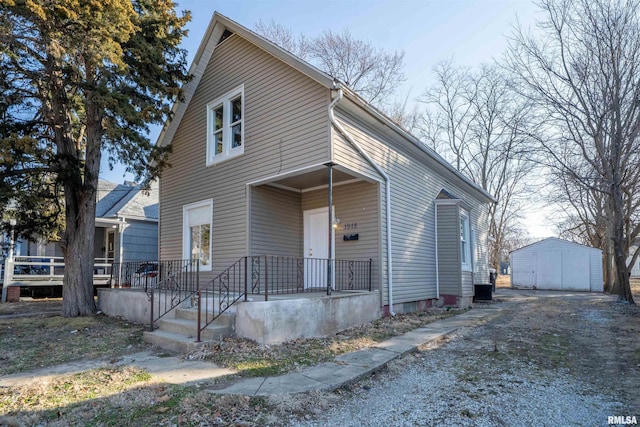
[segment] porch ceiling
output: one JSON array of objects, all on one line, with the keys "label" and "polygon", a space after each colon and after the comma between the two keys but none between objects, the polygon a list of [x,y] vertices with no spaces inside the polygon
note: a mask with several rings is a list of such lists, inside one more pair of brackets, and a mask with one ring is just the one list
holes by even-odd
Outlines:
[{"label": "porch ceiling", "polygon": [[[293,189],[300,191],[321,187],[326,187],[328,184],[328,171],[327,167],[322,169],[316,170],[287,177],[272,181],[271,184],[282,187]],[[334,168],[333,173],[333,181],[334,185],[348,181],[352,181],[358,177],[356,177],[340,170]]]}]

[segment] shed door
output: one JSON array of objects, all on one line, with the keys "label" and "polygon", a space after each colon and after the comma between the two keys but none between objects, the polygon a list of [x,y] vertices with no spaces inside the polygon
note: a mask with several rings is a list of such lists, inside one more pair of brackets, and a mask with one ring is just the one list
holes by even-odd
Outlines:
[{"label": "shed door", "polygon": [[513,256],[512,261],[512,280],[514,285],[519,286],[536,286],[536,272],[537,252],[530,252],[528,253],[523,253]]}]

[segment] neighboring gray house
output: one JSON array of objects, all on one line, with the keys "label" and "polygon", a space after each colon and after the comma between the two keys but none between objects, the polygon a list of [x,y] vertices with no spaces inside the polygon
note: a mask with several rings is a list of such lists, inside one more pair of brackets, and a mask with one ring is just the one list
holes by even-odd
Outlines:
[{"label": "neighboring gray house", "polygon": [[[156,260],[158,256],[158,184],[153,182],[148,191],[133,183],[116,184],[102,179],[98,184],[93,257],[95,261],[94,275],[94,284],[108,284],[111,266],[114,262],[151,260]],[[61,284],[64,267],[63,254],[58,242],[34,241],[17,241],[14,246],[14,260],[5,260],[4,272],[10,271],[8,280],[4,278],[5,285],[14,284],[27,287]]]},{"label": "neighboring gray house", "polygon": [[[133,183],[116,184],[100,179],[98,191],[98,201],[96,207],[96,218],[95,253],[118,262],[127,261],[133,261],[156,260],[158,255],[158,183],[153,183],[147,191],[140,186]],[[98,227],[105,223],[107,227]]]},{"label": "neighboring gray house", "polygon": [[[164,169],[160,182],[160,260],[200,258],[201,284],[213,278],[244,256],[275,255],[282,257],[283,263],[296,258],[304,271],[304,287],[322,287],[328,280],[327,274],[311,274],[310,260],[372,260],[372,284],[379,291],[382,313],[408,312],[438,304],[470,306],[474,291],[473,283],[488,283],[488,205],[496,200],[460,173],[435,152],[386,117],[342,83],[222,15],[215,12],[192,65],[193,80],[185,86],[185,101],[176,105],[174,119],[164,128],[158,143],[162,146],[171,145],[170,168]],[[342,280],[337,266],[332,281]],[[334,236],[328,231],[333,222]],[[328,210],[330,197],[334,210]]]}]

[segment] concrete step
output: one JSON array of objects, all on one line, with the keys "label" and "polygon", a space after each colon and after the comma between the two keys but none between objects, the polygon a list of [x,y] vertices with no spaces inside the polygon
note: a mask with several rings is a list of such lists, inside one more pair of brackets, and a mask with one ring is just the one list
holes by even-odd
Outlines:
[{"label": "concrete step", "polygon": [[189,338],[183,335],[158,329],[152,332],[146,331],[143,334],[144,341],[148,343],[170,351],[176,353],[188,353],[196,350],[202,343],[197,343],[194,338]]},{"label": "concrete step", "polygon": [[[195,339],[197,335],[197,322],[189,319],[173,318],[163,318],[158,321],[157,325],[159,330],[161,330],[182,335],[186,337]],[[220,340],[233,334],[233,327],[229,324],[218,324],[215,322],[202,331],[201,336],[201,340],[208,341]]]},{"label": "concrete step", "polygon": [[[144,332],[144,341],[174,352],[185,353],[190,352],[196,349],[199,344],[195,342],[197,337],[197,309],[193,308],[178,308],[171,314],[160,319],[156,325],[159,328],[152,332]],[[224,313],[216,319],[214,323],[206,327],[201,333],[201,342],[218,341],[235,334],[235,306],[234,309]],[[204,315],[202,320],[204,323]]]},{"label": "concrete step", "polygon": [[[236,307],[232,306],[226,311],[217,318],[214,323],[218,325],[225,326],[233,326],[235,323],[235,315]],[[182,319],[191,320],[197,323],[197,318],[198,312],[196,308],[180,308],[175,310],[175,319]],[[201,315],[202,316],[202,320],[204,323],[205,315],[204,311]]]}]

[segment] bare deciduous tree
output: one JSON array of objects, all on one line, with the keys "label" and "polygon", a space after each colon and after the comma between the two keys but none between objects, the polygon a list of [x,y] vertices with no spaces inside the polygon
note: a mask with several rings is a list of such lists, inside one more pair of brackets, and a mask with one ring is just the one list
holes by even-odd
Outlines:
[{"label": "bare deciduous tree", "polygon": [[296,37],[291,30],[272,20],[266,23],[260,19],[254,26],[254,30],[259,34],[273,42],[301,59],[307,60],[309,53],[309,43],[305,36],[301,34]]},{"label": "bare deciduous tree", "polygon": [[309,61],[332,76],[337,78],[345,83],[360,95],[366,101],[381,108],[390,105],[392,97],[399,86],[404,80],[404,51],[387,52],[383,49],[377,48],[369,41],[365,41],[354,39],[348,30],[338,33],[328,30],[315,38],[307,39],[301,35],[296,37],[292,34],[291,30],[273,21],[267,24],[260,21],[254,26],[256,32],[299,57]]},{"label": "bare deciduous tree", "polygon": [[528,159],[530,125],[528,118],[530,107],[526,101],[514,93],[506,76],[495,66],[484,66],[477,72],[454,65],[452,60],[438,64],[435,68],[438,83],[424,93],[421,100],[433,110],[432,117],[438,125],[430,130],[436,134],[426,135],[436,148],[462,172],[499,200],[489,208],[490,264],[497,267],[510,232],[516,228],[523,200],[525,179],[531,171],[532,164]]},{"label": "bare deciduous tree", "polygon": [[469,70],[454,64],[451,59],[437,64],[434,68],[436,83],[424,92],[419,101],[434,109],[429,118],[435,126],[431,126],[431,131],[424,136],[433,143],[433,148],[440,153],[444,154],[453,165],[460,171],[463,167],[463,160],[466,154],[473,117],[473,100],[476,94]]},{"label": "bare deciduous tree", "polygon": [[620,1],[608,0],[543,0],[539,4],[545,15],[545,20],[539,23],[540,38],[519,29],[515,32],[508,54],[509,67],[519,76],[519,87],[524,95],[536,103],[550,131],[538,142],[550,160],[549,165],[565,175],[584,192],[602,193],[606,199],[607,236],[613,247],[616,283],[621,300],[633,303],[629,282],[629,269],[627,263],[630,245],[638,235],[640,224],[632,222],[636,214],[639,177],[640,153],[638,149],[638,133],[640,126],[640,36],[639,4],[637,0]]},{"label": "bare deciduous tree", "polygon": [[426,127],[425,126],[427,123],[424,114],[420,109],[418,105],[410,102],[408,93],[402,100],[398,99],[394,101],[387,107],[385,112],[392,121],[407,131],[413,134],[416,134]]}]

